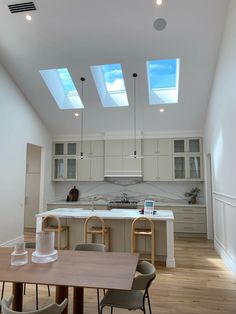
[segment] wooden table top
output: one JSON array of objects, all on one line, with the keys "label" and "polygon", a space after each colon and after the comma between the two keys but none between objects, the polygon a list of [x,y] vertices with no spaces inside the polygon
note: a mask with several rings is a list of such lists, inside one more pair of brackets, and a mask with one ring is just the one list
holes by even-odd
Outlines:
[{"label": "wooden table top", "polygon": [[66,250],[58,251],[58,260],[54,262],[45,264],[37,264],[31,262],[31,254],[33,250],[28,249],[29,259],[29,263],[22,266],[10,266],[10,255],[12,251],[12,248],[0,248],[0,281],[13,282],[19,282],[45,284],[70,286],[74,287],[95,288],[120,289],[129,290],[131,288],[138,260],[138,254],[114,252],[93,252]]}]

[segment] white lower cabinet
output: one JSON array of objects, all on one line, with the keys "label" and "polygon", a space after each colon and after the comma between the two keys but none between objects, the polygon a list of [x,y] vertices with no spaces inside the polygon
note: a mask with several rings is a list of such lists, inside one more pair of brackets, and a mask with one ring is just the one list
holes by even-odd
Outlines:
[{"label": "white lower cabinet", "polygon": [[168,155],[169,156],[163,156],[159,155],[161,156],[144,156],[144,181],[172,181],[173,179],[173,169],[172,156]]},{"label": "white lower cabinet", "polygon": [[206,219],[206,208],[204,207],[172,207],[171,210],[173,211],[175,219],[174,222],[174,230],[175,232],[188,233],[205,233],[207,232]]}]

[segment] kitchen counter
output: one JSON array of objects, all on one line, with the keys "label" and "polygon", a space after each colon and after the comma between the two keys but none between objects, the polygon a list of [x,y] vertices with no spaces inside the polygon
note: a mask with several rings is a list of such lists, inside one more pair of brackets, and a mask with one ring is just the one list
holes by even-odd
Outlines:
[{"label": "kitchen counter", "polygon": [[[66,221],[64,221],[70,228],[70,248],[74,247],[76,243],[83,242],[83,230],[84,220],[91,215],[95,215],[101,217],[106,221],[106,225],[111,228],[111,237],[112,241],[111,248],[112,251],[119,251],[130,252],[130,237],[131,223],[135,218],[145,216],[140,214],[138,210],[124,209],[100,210],[90,210],[82,208],[56,208],[36,215],[37,219],[37,225],[36,223],[37,232],[41,230],[42,222],[42,218],[53,213]],[[175,267],[174,248],[174,232],[173,223],[174,219],[173,212],[169,210],[157,210],[155,215],[146,216],[154,221],[156,233],[156,248],[158,253],[156,257],[157,260],[166,260],[166,267]],[[139,245],[144,247],[146,252],[148,244],[144,241]]]}]

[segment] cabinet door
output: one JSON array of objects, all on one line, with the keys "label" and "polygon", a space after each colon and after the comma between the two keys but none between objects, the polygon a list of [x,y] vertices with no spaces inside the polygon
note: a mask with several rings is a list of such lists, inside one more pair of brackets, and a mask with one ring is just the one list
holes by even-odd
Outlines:
[{"label": "cabinet door", "polygon": [[175,139],[174,142],[174,147],[173,152],[176,153],[184,153],[186,150],[185,144],[185,140],[183,139]]},{"label": "cabinet door", "polygon": [[175,156],[174,159],[174,179],[185,179],[186,175],[186,161],[184,156]]},{"label": "cabinet door", "polygon": [[144,170],[143,178],[144,176],[144,181],[157,181],[158,179],[158,172],[157,165],[158,167],[157,158],[156,156],[145,156],[143,160],[144,162],[143,167],[144,165],[143,172]]},{"label": "cabinet door", "polygon": [[90,180],[95,181],[103,181],[104,179],[104,162],[103,157],[94,157],[92,158],[91,159],[91,173]]},{"label": "cabinet door", "polygon": [[83,155],[86,156],[90,156],[91,154],[91,148],[90,141],[83,141],[83,143],[81,143],[81,140],[78,144],[78,152],[79,156],[82,150],[83,151]]},{"label": "cabinet door", "polygon": [[97,140],[93,141],[89,141],[91,142],[91,156],[104,156],[104,142],[100,140],[96,141]]},{"label": "cabinet door", "polygon": [[53,176],[54,180],[63,180],[64,178],[65,163],[64,158],[55,158],[53,164],[54,173]]},{"label": "cabinet door", "polygon": [[144,156],[153,156],[157,154],[158,150],[157,143],[157,139],[144,139],[143,144],[143,150]]},{"label": "cabinet door", "polygon": [[[130,156],[134,154],[135,146],[134,140],[130,140],[131,139],[127,140],[123,140],[122,147],[122,155],[125,156]],[[137,155],[141,155],[141,140],[136,140],[136,151]]]},{"label": "cabinet door", "polygon": [[158,156],[158,180],[161,181],[172,181],[173,179],[173,163],[172,156],[168,155],[166,156]]},{"label": "cabinet door", "polygon": [[188,157],[189,177],[191,179],[201,179],[201,160],[200,156],[190,156]]},{"label": "cabinet door", "polygon": [[72,179],[76,180],[77,169],[76,164],[76,158],[67,158],[66,161],[67,166],[66,169],[66,179],[68,179],[72,180]]},{"label": "cabinet door", "polygon": [[77,144],[75,143],[66,143],[66,154],[69,155],[76,155],[77,153]]},{"label": "cabinet door", "polygon": [[64,143],[55,143],[54,146],[54,155],[63,155],[65,154]]},{"label": "cabinet door", "polygon": [[158,139],[157,146],[157,153],[161,155],[171,155],[172,153],[172,140],[170,139]]},{"label": "cabinet door", "polygon": [[193,153],[200,153],[201,150],[200,139],[188,139],[188,152]]},{"label": "cabinet door", "polygon": [[79,159],[78,162],[78,180],[81,181],[89,181],[91,176],[91,167],[90,162],[91,164],[91,159]]}]

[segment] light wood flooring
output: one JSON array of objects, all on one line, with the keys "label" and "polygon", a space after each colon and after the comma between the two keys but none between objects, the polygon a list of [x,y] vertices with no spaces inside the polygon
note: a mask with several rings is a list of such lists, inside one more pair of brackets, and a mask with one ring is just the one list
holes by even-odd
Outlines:
[{"label": "light wood flooring", "polygon": [[[177,267],[174,269],[168,269],[161,265],[157,264],[157,277],[150,289],[150,294],[153,314],[211,314],[215,313],[226,314],[236,314],[236,279],[230,271],[228,271],[221,260],[214,251],[212,242],[202,238],[175,238],[175,254]],[[96,298],[96,291],[92,289],[85,289],[85,314],[97,313]],[[35,286],[28,284],[24,301],[24,310],[32,310],[35,306]],[[51,287],[52,296],[48,298],[46,286],[39,286],[39,303],[40,307],[54,301],[55,289]],[[25,237],[26,241],[31,241],[35,239],[30,232],[26,232]],[[4,295],[7,296],[11,294],[11,285],[7,284]],[[114,309],[114,314],[129,313],[129,311],[117,309]],[[72,306],[70,301],[69,306],[69,313],[72,313]],[[103,313],[110,313],[108,307]],[[143,311],[135,311],[139,314]]]}]

